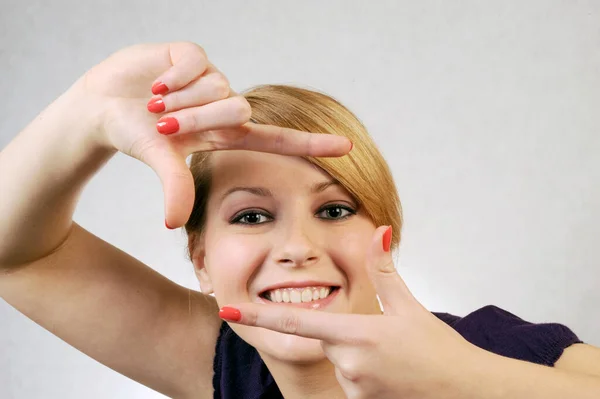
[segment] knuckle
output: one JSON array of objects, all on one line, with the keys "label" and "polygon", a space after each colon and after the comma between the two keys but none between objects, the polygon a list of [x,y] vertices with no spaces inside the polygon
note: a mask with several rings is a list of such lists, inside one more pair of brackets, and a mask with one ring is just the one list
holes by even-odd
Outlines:
[{"label": "knuckle", "polygon": [[284,146],[285,140],[285,132],[283,128],[278,128],[276,133],[275,136],[275,140],[274,144],[275,148],[278,152],[282,152]]},{"label": "knuckle", "polygon": [[310,134],[309,133],[306,143],[306,153],[309,154],[313,154],[313,149],[314,145],[313,140],[315,137],[314,135]]},{"label": "knuckle", "polygon": [[347,358],[339,363],[338,368],[342,376],[346,379],[353,382],[357,382],[363,377],[364,373],[358,362],[351,358]]},{"label": "knuckle", "polygon": [[181,49],[185,54],[185,56],[191,64],[194,69],[200,71],[205,69],[208,61],[208,58],[205,51],[201,46],[196,43],[187,41],[189,42],[183,42],[183,45]]},{"label": "knuckle", "polygon": [[243,124],[249,121],[251,117],[252,111],[251,107],[247,100],[241,96],[237,96],[232,98],[232,112],[234,119],[236,123]]},{"label": "knuckle", "polygon": [[294,334],[299,331],[300,321],[298,317],[292,314],[288,314],[290,315],[286,315],[279,320],[279,326],[282,332],[289,334]]},{"label": "knuckle", "polygon": [[224,99],[228,97],[230,93],[230,89],[229,82],[225,76],[220,74],[215,77],[213,84],[213,89],[216,97],[220,99]]},{"label": "knuckle", "polygon": [[174,91],[162,96],[163,103],[164,103],[166,107],[171,109],[179,107],[182,103],[181,92],[177,91]]},{"label": "knuckle", "polygon": [[198,132],[202,130],[202,119],[198,113],[191,113],[193,114],[183,116],[180,118],[182,122],[182,130],[189,132]]},{"label": "knuckle", "polygon": [[206,59],[207,55],[205,49],[197,43],[189,41],[183,43],[187,46],[189,46],[190,53],[197,55],[198,57]]}]

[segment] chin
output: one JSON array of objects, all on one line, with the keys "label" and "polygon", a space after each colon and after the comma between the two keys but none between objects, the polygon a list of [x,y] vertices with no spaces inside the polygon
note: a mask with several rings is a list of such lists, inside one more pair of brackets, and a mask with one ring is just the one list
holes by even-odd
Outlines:
[{"label": "chin", "polygon": [[263,358],[267,356],[281,362],[299,364],[320,362],[326,358],[319,340],[290,335],[264,329],[250,329],[244,326],[236,326],[234,328],[237,334],[249,344],[256,348]]}]

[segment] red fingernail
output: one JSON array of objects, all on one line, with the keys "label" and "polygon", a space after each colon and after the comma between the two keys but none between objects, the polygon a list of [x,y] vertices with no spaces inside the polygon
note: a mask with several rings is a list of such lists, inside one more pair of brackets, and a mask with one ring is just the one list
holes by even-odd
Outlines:
[{"label": "red fingernail", "polygon": [[165,135],[176,133],[179,129],[179,124],[176,118],[170,117],[163,117],[158,120],[157,124],[157,128],[158,132],[162,134],[167,134]]},{"label": "red fingernail", "polygon": [[171,229],[172,231],[173,228],[169,226],[166,220],[165,219],[165,224],[166,228]]},{"label": "red fingernail", "polygon": [[351,140],[351,146],[349,152],[352,151],[353,147],[353,143]]},{"label": "red fingernail", "polygon": [[152,93],[156,95],[161,95],[167,93],[169,90],[167,86],[163,83],[161,82],[157,82],[153,84],[152,89]]},{"label": "red fingernail", "polygon": [[219,312],[219,317],[225,320],[236,322],[241,320],[241,313],[238,309],[231,307],[223,307]]},{"label": "red fingernail", "polygon": [[390,251],[392,236],[392,226],[390,226],[385,232],[382,239],[383,249],[384,252],[388,252]]},{"label": "red fingernail", "polygon": [[156,99],[152,99],[148,102],[147,107],[148,111],[152,112],[153,113],[159,113],[164,112],[166,108],[162,98],[154,98]]}]

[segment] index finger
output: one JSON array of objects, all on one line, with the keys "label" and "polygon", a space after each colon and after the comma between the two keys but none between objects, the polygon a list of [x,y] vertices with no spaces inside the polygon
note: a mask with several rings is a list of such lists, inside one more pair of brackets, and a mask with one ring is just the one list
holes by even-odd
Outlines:
[{"label": "index finger", "polygon": [[360,322],[355,314],[337,314],[320,311],[295,308],[284,305],[277,305],[246,303],[237,305],[223,307],[219,313],[220,317],[227,321],[249,326],[260,327],[286,334],[322,340],[332,344],[341,343],[353,340],[350,336],[351,332],[356,332]]},{"label": "index finger", "polygon": [[173,43],[169,43],[161,49],[165,57],[167,57],[171,67],[160,75],[155,81],[152,86],[152,93],[156,95],[175,91],[185,86],[205,72],[209,65],[204,49],[195,43],[187,42],[177,42]]},{"label": "index finger", "polygon": [[289,128],[258,124],[249,122],[238,128],[220,130],[224,137],[230,136],[233,140],[225,140],[221,149],[239,149],[296,156],[331,157],[337,157],[345,155],[352,149],[353,145],[348,138],[331,134],[315,133],[310,133]]}]

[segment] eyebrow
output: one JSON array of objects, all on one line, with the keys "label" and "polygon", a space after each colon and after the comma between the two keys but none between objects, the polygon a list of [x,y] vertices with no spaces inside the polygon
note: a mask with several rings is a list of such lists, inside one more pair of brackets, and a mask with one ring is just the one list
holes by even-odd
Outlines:
[{"label": "eyebrow", "polygon": [[[272,193],[269,189],[262,187],[249,187],[237,186],[231,188],[224,193],[221,197],[222,202],[226,197],[235,192],[242,191],[250,193],[257,196],[266,197],[273,197]],[[327,181],[314,184],[311,188],[311,194],[319,193],[324,191],[328,188],[332,186],[341,186],[340,182],[334,181]]]}]

